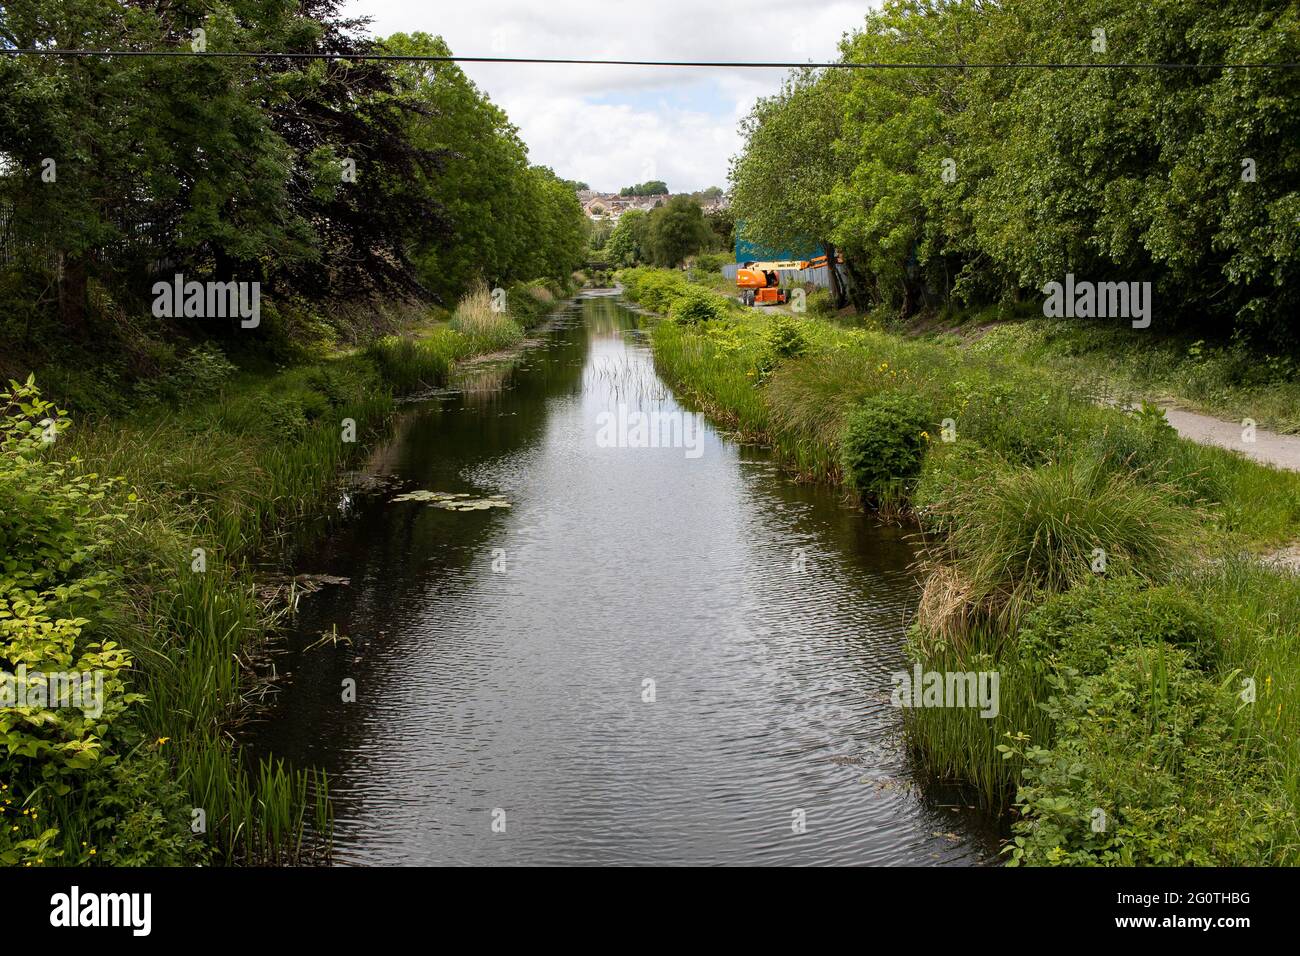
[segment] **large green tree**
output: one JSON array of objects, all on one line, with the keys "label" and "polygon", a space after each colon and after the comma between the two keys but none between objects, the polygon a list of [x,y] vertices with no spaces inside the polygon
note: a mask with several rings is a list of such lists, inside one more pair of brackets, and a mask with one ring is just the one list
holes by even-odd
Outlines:
[{"label": "large green tree", "polygon": [[[844,175],[843,164],[835,149],[844,110],[845,78],[835,71],[802,70],[790,75],[777,95],[759,100],[741,124],[746,147],[731,163],[731,216],[734,223],[743,223],[742,237],[777,249],[817,242],[834,258],[836,223],[827,198]],[[829,271],[836,304],[843,305],[844,295],[837,270]]]},{"label": "large green tree", "polygon": [[621,215],[605,247],[606,256],[615,265],[628,267],[647,262],[646,241],[647,213],[643,210],[633,209],[625,212]]},{"label": "large green tree", "polygon": [[[841,44],[844,59],[900,65],[896,68],[855,70],[826,76],[799,70],[776,97],[760,101],[744,124],[746,146],[732,165],[733,205],[749,236],[773,245],[826,236],[844,252],[856,295],[909,314],[928,304],[993,302],[1040,296],[1043,284],[1070,274],[1097,281],[1151,281],[1157,290],[1157,319],[1164,327],[1202,324],[1221,331],[1295,342],[1294,316],[1300,299],[1300,71],[1261,66],[1300,60],[1300,9],[1280,0],[1227,5],[1205,0],[1080,0],[1064,7],[1058,0],[1022,0],[1010,5],[967,0],[888,0]],[[924,68],[904,64],[933,63],[1175,63],[1205,65],[1179,69]],[[1223,63],[1254,64],[1254,69],[1223,67]]]},{"label": "large green tree", "polygon": [[708,246],[712,232],[705,221],[701,207],[685,195],[673,196],[666,204],[651,211],[646,219],[645,250],[651,262],[661,266],[675,267],[689,256]]}]

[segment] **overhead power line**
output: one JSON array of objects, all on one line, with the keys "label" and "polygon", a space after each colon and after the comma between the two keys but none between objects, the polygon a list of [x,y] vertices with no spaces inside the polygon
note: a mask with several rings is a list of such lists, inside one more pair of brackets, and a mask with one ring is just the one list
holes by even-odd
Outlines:
[{"label": "overhead power line", "polygon": [[182,49],[164,50],[100,50],[33,48],[0,48],[0,56],[99,57],[106,58],[139,57],[241,58],[268,60],[314,60],[476,63],[743,69],[844,69],[867,70],[914,69],[962,70],[971,69],[1075,69],[1082,70],[1115,69],[1125,70],[1256,69],[1300,69],[1300,62],[1233,63],[1133,62],[927,62],[881,63],[843,61],[833,62],[633,60],[612,59],[439,55],[361,54],[310,52],[194,51]]}]

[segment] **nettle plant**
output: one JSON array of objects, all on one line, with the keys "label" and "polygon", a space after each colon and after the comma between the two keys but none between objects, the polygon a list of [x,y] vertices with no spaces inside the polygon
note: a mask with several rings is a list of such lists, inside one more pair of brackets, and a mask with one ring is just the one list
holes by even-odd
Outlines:
[{"label": "nettle plant", "polygon": [[[111,641],[95,639],[86,633],[93,621],[85,614],[104,615],[96,608],[114,583],[112,574],[98,566],[97,559],[108,547],[110,526],[125,517],[103,506],[113,482],[81,470],[79,459],[61,460],[51,452],[58,435],[70,425],[67,415],[42,398],[31,377],[24,383],[12,382],[0,395],[0,678],[5,681],[7,699],[0,708],[0,774],[15,796],[42,785],[57,796],[70,792],[78,772],[113,760],[103,746],[113,724],[140,695],[125,692],[125,677],[132,660],[127,651]],[[60,695],[51,700],[29,692],[51,674],[96,676],[94,699],[78,694],[73,707]],[[24,672],[28,691],[19,690],[15,674]]]}]

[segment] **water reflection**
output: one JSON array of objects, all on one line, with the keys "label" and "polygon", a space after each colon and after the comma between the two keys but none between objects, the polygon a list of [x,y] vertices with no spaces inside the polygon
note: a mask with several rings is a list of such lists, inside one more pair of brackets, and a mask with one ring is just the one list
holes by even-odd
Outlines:
[{"label": "water reflection", "polygon": [[[289,682],[270,716],[252,733],[255,749],[327,769],[336,799],[338,859],[354,863],[973,863],[988,858],[989,842],[971,817],[929,804],[916,787],[902,748],[898,713],[889,705],[889,673],[902,667],[902,618],[916,597],[906,536],[840,506],[836,494],[787,482],[760,451],[738,448],[704,427],[697,458],[681,447],[611,447],[597,439],[603,411],[682,413],[656,375],[632,313],[608,297],[590,297],[571,305],[513,373],[479,369],[460,392],[414,406],[368,467],[428,490],[504,495],[514,507],[461,514],[378,496],[358,500],[355,517],[301,557],[300,570],[348,576],[352,584],[318,593],[304,604],[288,643],[302,649],[333,627],[353,643],[288,653]],[[358,702],[341,702],[343,679],[356,680]],[[504,811],[505,833],[493,832],[493,810]],[[807,832],[792,832],[800,810]]]}]

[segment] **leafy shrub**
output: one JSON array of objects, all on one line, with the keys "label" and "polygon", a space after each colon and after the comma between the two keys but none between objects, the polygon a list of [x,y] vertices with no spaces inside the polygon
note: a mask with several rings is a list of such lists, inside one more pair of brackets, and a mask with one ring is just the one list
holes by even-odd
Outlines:
[{"label": "leafy shrub", "polygon": [[789,358],[803,355],[808,349],[807,339],[798,321],[777,313],[764,330],[764,339],[769,351],[778,358]]},{"label": "leafy shrub", "polygon": [[[52,456],[50,446],[69,425],[66,415],[41,398],[31,376],[24,384],[13,382],[0,396],[0,601],[0,660],[5,663],[6,694],[17,691],[17,669],[26,669],[29,688],[50,690],[45,673],[89,678],[94,693],[39,703],[34,697],[19,707],[7,702],[0,711],[0,778],[14,787],[4,798],[11,801],[44,789],[56,798],[68,794],[86,771],[114,760],[109,743],[118,722],[140,696],[126,692],[125,681],[132,657],[114,642],[96,637],[95,629],[102,624],[102,602],[116,579],[97,563],[111,543],[110,527],[125,517],[100,507],[114,483],[80,471],[77,458],[61,461]],[[27,832],[6,826],[0,856],[7,862],[30,862],[48,852],[57,830],[35,825]]]},{"label": "leafy shrub", "polygon": [[695,325],[706,322],[718,320],[726,316],[727,304],[721,296],[696,286],[686,286],[673,302],[669,314],[672,321],[681,325]]},{"label": "leafy shrub", "polygon": [[920,471],[929,436],[930,413],[925,403],[917,397],[899,393],[885,393],[869,398],[851,412],[846,421],[841,450],[841,462],[846,483],[863,498],[890,494],[910,483]]},{"label": "leafy shrub", "polygon": [[136,383],[134,391],[138,400],[145,403],[161,401],[176,405],[186,402],[200,401],[213,396],[237,369],[215,343],[204,343],[191,349],[182,357],[171,360],[156,377]]},{"label": "leafy shrub", "polygon": [[619,271],[618,280],[623,286],[626,297],[657,313],[667,314],[675,300],[683,295],[689,284],[684,275],[678,271],[646,268],[633,268]]},{"label": "leafy shrub", "polygon": [[835,312],[833,297],[828,289],[818,287],[807,294],[805,302],[807,312],[810,316],[822,318],[829,316]]},{"label": "leafy shrub", "polygon": [[1062,678],[1044,706],[1057,731],[1052,747],[1032,747],[1022,735],[1000,749],[1025,760],[1024,781],[1016,798],[1021,817],[1013,826],[1014,839],[1009,848],[1011,865],[1254,865],[1271,859],[1275,832],[1294,826],[1294,810],[1285,794],[1266,785],[1263,761],[1244,746],[1237,725],[1237,700],[1232,688],[1209,681],[1183,650],[1158,642],[1126,647],[1098,674]]},{"label": "leafy shrub", "polygon": [[509,286],[507,300],[507,315],[522,329],[532,328],[546,318],[555,310],[557,302],[566,297],[567,293],[555,280],[539,280],[517,283]]},{"label": "leafy shrub", "polygon": [[1045,669],[1076,672],[1087,675],[1100,673],[1118,651],[1131,646],[1153,646],[1163,643],[1184,649],[1200,666],[1211,664],[1217,656],[1214,620],[1185,589],[1170,586],[1150,587],[1133,575],[1110,578],[1102,577],[1070,591],[1052,596],[1028,615],[1017,639],[1021,656],[1039,662]]},{"label": "leafy shrub", "polygon": [[702,253],[696,256],[693,261],[694,268],[709,273],[720,273],[723,266],[734,261],[731,253],[718,252],[716,253]]}]

